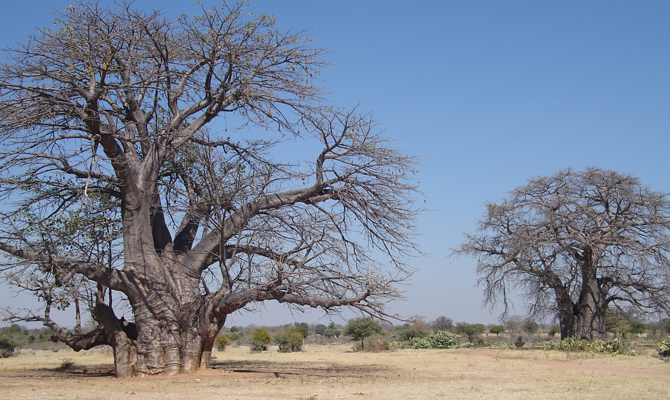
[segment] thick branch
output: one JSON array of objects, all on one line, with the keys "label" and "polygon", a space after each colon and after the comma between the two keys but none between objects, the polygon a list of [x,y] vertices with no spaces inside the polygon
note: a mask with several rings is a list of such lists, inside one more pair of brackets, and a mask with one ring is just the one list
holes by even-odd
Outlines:
[{"label": "thick branch", "polygon": [[129,294],[132,292],[131,287],[129,283],[135,279],[125,272],[111,268],[106,268],[92,263],[69,259],[65,257],[57,257],[15,247],[4,242],[0,242],[0,250],[24,260],[29,263],[58,267],[68,271],[68,276],[78,273],[106,287]]}]

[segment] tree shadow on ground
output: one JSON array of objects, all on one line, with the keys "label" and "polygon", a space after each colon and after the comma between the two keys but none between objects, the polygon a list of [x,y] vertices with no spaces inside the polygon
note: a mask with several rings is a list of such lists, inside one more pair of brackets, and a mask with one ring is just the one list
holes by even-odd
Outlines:
[{"label": "tree shadow on ground", "polygon": [[2,375],[6,377],[10,376],[15,377],[28,377],[36,379],[48,378],[51,379],[92,378],[103,377],[115,377],[113,366],[111,369],[109,365],[100,365],[98,366],[74,366],[65,370],[60,367],[52,368],[48,368],[32,369],[19,372],[3,372]]},{"label": "tree shadow on ground", "polygon": [[357,366],[347,365],[341,365],[333,363],[315,362],[281,362],[245,360],[224,360],[220,361],[213,361],[210,367],[214,369],[242,373],[274,374],[277,377],[284,375],[291,375],[321,377],[331,377],[354,378],[376,375],[389,371],[389,368],[377,365],[361,365]]},{"label": "tree shadow on ground", "polygon": [[46,372],[51,372],[57,375],[60,375],[64,377],[100,377],[115,376],[113,367],[112,369],[107,365],[85,366],[79,366],[75,365],[68,368],[57,367],[55,368],[44,370]]}]

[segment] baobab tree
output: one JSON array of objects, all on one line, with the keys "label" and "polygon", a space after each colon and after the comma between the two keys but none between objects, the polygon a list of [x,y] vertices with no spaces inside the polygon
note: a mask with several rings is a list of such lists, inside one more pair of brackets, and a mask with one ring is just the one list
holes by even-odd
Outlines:
[{"label": "baobab tree", "polygon": [[518,187],[499,203],[488,203],[485,215],[479,223],[479,233],[466,235],[466,240],[454,253],[474,256],[478,261],[477,271],[484,286],[486,303],[492,304],[502,300],[507,313],[509,289],[517,288],[529,302],[531,316],[558,315],[562,338],[578,335],[590,339],[606,335],[605,317],[608,307],[634,309],[649,313],[667,314],[670,309],[670,203],[664,194],[653,191],[631,176],[595,168],[589,168],[583,171],[563,170],[552,176],[532,179],[524,186]]},{"label": "baobab tree", "polygon": [[[325,64],[322,49],[313,47],[303,32],[278,30],[272,17],[250,15],[243,4],[206,10],[199,16],[172,19],[160,12],[145,12],[125,3],[108,9],[94,3],[73,5],[57,17],[55,24],[8,51],[0,69],[0,188],[3,201],[0,248],[7,256],[2,272],[5,281],[35,294],[46,303],[43,312],[11,313],[9,318],[40,321],[54,329],[54,336],[77,350],[104,344],[113,345],[118,376],[189,372],[208,365],[214,341],[227,316],[254,303],[273,300],[297,307],[352,307],[370,315],[383,316],[385,303],[399,297],[397,286],[412,273],[405,260],[418,251],[413,241],[416,187],[410,178],[417,167],[414,159],[390,146],[369,114],[326,106],[315,81]],[[90,308],[99,328],[87,334],[66,330],[50,317],[51,308],[81,304]],[[110,301],[117,298],[130,303],[138,340],[129,340]]]}]

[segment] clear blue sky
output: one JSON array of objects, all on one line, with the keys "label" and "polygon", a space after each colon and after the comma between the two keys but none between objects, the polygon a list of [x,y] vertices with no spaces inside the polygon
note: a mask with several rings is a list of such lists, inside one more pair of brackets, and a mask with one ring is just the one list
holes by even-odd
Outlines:
[{"label": "clear blue sky", "polygon": [[[419,181],[429,210],[419,221],[420,244],[429,257],[412,260],[418,271],[407,290],[405,303],[394,303],[392,311],[407,315],[424,315],[429,321],[442,314],[458,321],[491,323],[498,315],[481,309],[482,293],[476,286],[475,262],[469,259],[447,259],[450,249],[459,245],[463,232],[473,231],[487,201],[495,201],[533,176],[552,174],[562,168],[595,166],[632,174],[657,191],[670,192],[670,1],[408,1],[393,0],[285,1],[251,0],[250,12],[275,15],[278,28],[310,29],[318,45],[332,50],[326,59],[334,64],[323,76],[331,101],[338,106],[357,105],[374,113],[389,137],[399,139],[396,146],[424,159]],[[4,3],[0,26],[0,43],[3,48],[52,23],[51,10],[63,10],[70,2],[57,0]],[[291,315],[269,306],[261,315],[235,315],[227,325],[291,323]],[[137,0],[136,5],[145,8],[164,8],[173,15],[198,12],[192,1],[161,1]],[[295,315],[296,320],[316,321],[319,314]],[[516,302],[516,313],[524,314],[523,302]],[[3,293],[0,302],[12,301]]]}]

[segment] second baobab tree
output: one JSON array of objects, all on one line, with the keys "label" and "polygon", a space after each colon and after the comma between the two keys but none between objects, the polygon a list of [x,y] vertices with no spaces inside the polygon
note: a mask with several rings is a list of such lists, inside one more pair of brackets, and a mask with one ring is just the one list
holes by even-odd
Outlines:
[{"label": "second baobab tree", "polygon": [[518,290],[529,303],[530,314],[539,317],[558,316],[562,338],[577,336],[593,340],[606,334],[605,318],[608,307],[634,309],[648,313],[667,315],[670,310],[670,203],[664,194],[653,191],[631,176],[590,167],[583,171],[563,170],[554,175],[532,179],[524,186],[518,187],[498,203],[489,203],[484,217],[479,221],[479,233],[466,235],[467,239],[454,253],[474,256],[478,262],[477,270],[488,304],[502,302],[507,313],[509,294]]},{"label": "second baobab tree", "polygon": [[[3,201],[0,247],[8,256],[2,271],[5,280],[38,296],[46,304],[42,312],[7,310],[10,319],[40,321],[53,329],[56,337],[77,350],[103,344],[113,345],[118,376],[189,372],[209,365],[213,343],[227,316],[254,303],[272,300],[295,306],[330,308],[348,306],[372,315],[384,315],[384,303],[400,297],[396,286],[410,276],[405,257],[416,253],[413,237],[415,186],[409,178],[415,170],[415,160],[390,146],[370,116],[349,110],[325,107],[315,80],[323,66],[322,51],[300,32],[277,30],[273,17],[250,15],[242,5],[206,10],[200,15],[173,19],[159,12],[145,12],[127,4],[105,9],[96,3],[72,5],[48,28],[8,52],[0,68],[0,189]],[[92,332],[68,331],[50,317],[50,308],[81,304],[87,304],[99,326]],[[113,309],[111,300],[127,301],[134,317],[138,337],[129,338]]]}]

